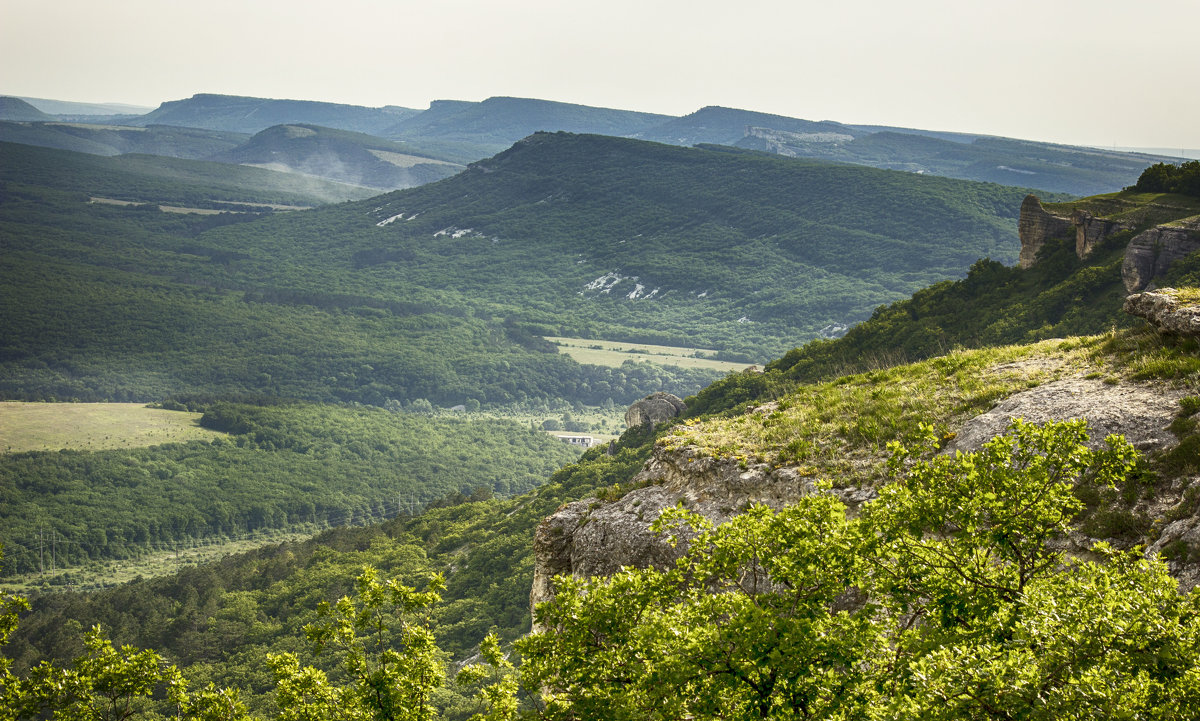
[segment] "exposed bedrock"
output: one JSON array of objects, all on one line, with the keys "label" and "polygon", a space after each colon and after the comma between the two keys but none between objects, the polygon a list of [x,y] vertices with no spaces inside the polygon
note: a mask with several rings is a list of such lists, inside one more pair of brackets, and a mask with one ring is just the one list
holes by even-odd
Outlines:
[{"label": "exposed bedrock", "polygon": [[1122,276],[1127,291],[1132,293],[1148,288],[1158,278],[1164,276],[1174,262],[1200,249],[1200,221],[1189,224],[1176,224],[1159,226],[1142,233],[1133,238],[1127,247],[1122,266]]}]

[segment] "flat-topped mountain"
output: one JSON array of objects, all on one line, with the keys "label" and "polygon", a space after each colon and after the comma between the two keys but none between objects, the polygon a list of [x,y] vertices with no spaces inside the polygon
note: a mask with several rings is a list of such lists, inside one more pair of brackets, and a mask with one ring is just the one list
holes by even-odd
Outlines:
[{"label": "flat-topped mountain", "polygon": [[1052,191],[1084,195],[1113,191],[1132,184],[1147,165],[1164,161],[1164,157],[996,137],[881,126],[858,126],[826,121],[816,122],[731,108],[709,107],[640,133],[637,137],[675,144],[690,145],[709,143],[729,145],[793,157],[815,158],[911,172],[1039,188]]},{"label": "flat-topped mountain", "polygon": [[324,102],[259,98],[212,94],[197,94],[188,99],[166,102],[154,111],[128,122],[139,126],[161,124],[249,133],[256,133],[274,125],[292,123],[305,123],[360,132],[377,133],[420,111],[394,106],[375,108]]},{"label": "flat-topped mountain", "polygon": [[636,135],[671,118],[665,115],[587,106],[546,100],[506,97],[492,97],[480,102],[434,101],[427,111],[403,120],[383,133],[389,137],[437,138],[497,145],[504,147],[537,131],[561,131],[619,136]]}]

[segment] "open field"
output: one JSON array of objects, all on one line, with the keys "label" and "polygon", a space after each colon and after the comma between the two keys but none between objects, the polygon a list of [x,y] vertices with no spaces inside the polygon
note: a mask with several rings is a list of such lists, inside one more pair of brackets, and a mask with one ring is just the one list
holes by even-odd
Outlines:
[{"label": "open field", "polygon": [[208,440],[225,434],[202,428],[197,424],[201,414],[150,408],[138,403],[32,403],[0,401],[0,452],[73,449],[78,450],[98,450],[139,447],[196,440]]},{"label": "open field", "polygon": [[619,367],[627,360],[651,362],[656,364],[686,368],[705,368],[726,372],[743,370],[751,364],[729,362],[697,357],[696,354],[713,354],[712,350],[576,338],[554,337],[546,336],[547,340],[558,346],[561,351],[581,363],[614,367]]}]

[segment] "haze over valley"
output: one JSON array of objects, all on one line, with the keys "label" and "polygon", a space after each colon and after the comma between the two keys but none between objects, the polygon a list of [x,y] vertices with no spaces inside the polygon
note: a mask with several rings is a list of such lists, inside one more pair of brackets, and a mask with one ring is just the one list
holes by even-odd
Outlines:
[{"label": "haze over valley", "polygon": [[1198,19],[1193,5],[1170,0],[1133,9],[1065,2],[979,7],[932,0],[846,9],[777,3],[549,4],[259,3],[178,7],[135,1],[102,7],[69,1],[51,18],[39,7],[12,8],[0,33],[7,68],[0,118],[0,719],[384,720],[1136,718],[1191,721],[1200,702],[1200,159],[1194,127],[1190,49],[1169,33]]}]

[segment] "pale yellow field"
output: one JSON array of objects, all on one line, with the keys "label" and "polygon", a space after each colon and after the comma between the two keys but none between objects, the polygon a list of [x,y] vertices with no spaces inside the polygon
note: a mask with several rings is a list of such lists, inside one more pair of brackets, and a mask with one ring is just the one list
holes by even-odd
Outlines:
[{"label": "pale yellow field", "polygon": [[[159,205],[159,209],[164,212],[183,214],[191,214],[212,215],[219,214],[226,211],[211,209],[206,209],[175,206]],[[141,203],[98,197],[91,197],[89,202],[103,204],[123,206],[134,205],[144,205]]]},{"label": "pale yellow field", "polygon": [[208,440],[225,434],[199,427],[198,422],[201,414],[149,408],[137,403],[42,403],[0,402],[0,453],[36,450],[97,450],[138,447],[196,440]]},{"label": "pale yellow field", "polygon": [[407,168],[415,165],[422,164],[456,165],[447,161],[438,160],[388,151],[374,149],[370,149],[369,152],[379,159],[401,168]]},{"label": "pale yellow field", "polygon": [[738,363],[693,357],[697,353],[712,353],[712,350],[657,345],[547,336],[546,340],[556,344],[561,352],[567,354],[580,363],[615,367],[619,367],[627,360],[687,368],[706,368],[724,372],[741,371],[751,364]]}]

